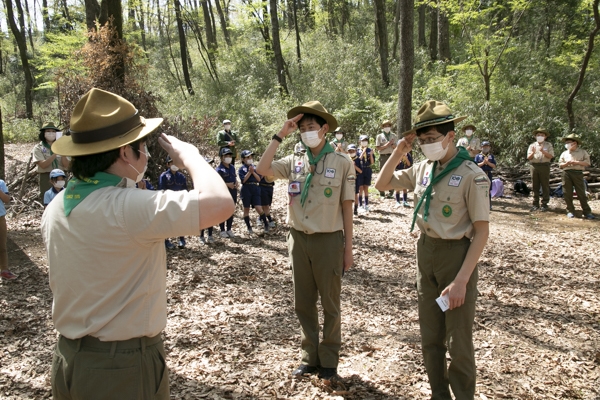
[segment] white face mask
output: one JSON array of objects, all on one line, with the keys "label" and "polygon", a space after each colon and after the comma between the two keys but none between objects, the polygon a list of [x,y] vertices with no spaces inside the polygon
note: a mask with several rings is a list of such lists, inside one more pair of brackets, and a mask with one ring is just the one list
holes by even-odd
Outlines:
[{"label": "white face mask", "polygon": [[136,183],[142,180],[147,169],[147,163],[144,167],[143,171],[141,172],[138,171],[133,165],[129,164],[127,164],[135,170],[138,174],[136,178],[134,183]]},{"label": "white face mask", "polygon": [[391,131],[391,127],[384,127],[383,130],[384,132],[389,133]]},{"label": "white face mask", "polygon": [[571,150],[572,146],[572,143],[566,143],[565,145],[565,149],[567,150]]},{"label": "white face mask", "polygon": [[367,147],[369,143],[368,141],[361,141],[361,146],[363,147]]},{"label": "white face mask", "polygon": [[176,172],[180,169],[175,165],[171,165],[170,168],[172,172]]},{"label": "white face mask", "polygon": [[482,151],[484,154],[488,154],[490,150],[490,148],[484,147],[483,149],[482,147]]},{"label": "white face mask", "polygon": [[545,136],[541,135],[537,136],[536,135],[536,139],[538,143],[541,143],[545,141]]},{"label": "white face mask", "polygon": [[308,146],[308,147],[313,148],[318,147],[321,143],[321,138],[319,138],[319,131],[309,131],[301,133],[302,142]]},{"label": "white face mask", "polygon": [[466,137],[467,136],[469,137],[473,135],[473,130],[469,129],[465,130]]},{"label": "white face mask", "polygon": [[253,159],[247,159],[246,162],[247,165],[252,165],[253,163]]},{"label": "white face mask", "polygon": [[56,188],[61,189],[64,187],[66,182],[64,180],[62,181],[58,181],[54,184]]},{"label": "white face mask", "polygon": [[343,138],[343,134],[336,134],[335,136],[337,140],[341,140]]},{"label": "white face mask", "polygon": [[448,145],[445,149],[443,146],[443,142],[445,139],[441,141],[428,144],[419,145],[422,151],[426,158],[430,160],[435,161],[439,160],[445,157],[450,146]]},{"label": "white face mask", "polygon": [[45,132],[44,136],[45,136],[47,142],[52,142],[56,140],[56,133],[54,132]]},{"label": "white face mask", "polygon": [[231,164],[232,160],[232,157],[224,157],[223,162],[226,164]]},{"label": "white face mask", "polygon": [[224,127],[225,130],[228,131],[230,130],[231,126],[231,124],[225,124]]},{"label": "white face mask", "polygon": [[348,152],[348,155],[352,158],[356,157],[356,152]]}]

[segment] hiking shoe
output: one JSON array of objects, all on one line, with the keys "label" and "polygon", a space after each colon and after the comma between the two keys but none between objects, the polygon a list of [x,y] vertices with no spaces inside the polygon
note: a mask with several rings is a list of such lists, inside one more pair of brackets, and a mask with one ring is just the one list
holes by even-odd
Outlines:
[{"label": "hiking shoe", "polygon": [[209,235],[207,239],[207,243],[213,243],[215,242],[213,236],[211,235]]},{"label": "hiking shoe", "polygon": [[13,280],[17,279],[18,276],[12,273],[11,271],[7,270],[2,270],[1,272],[1,276],[3,280]]},{"label": "hiking shoe", "polygon": [[300,377],[306,374],[313,374],[317,372],[318,371],[318,367],[314,366],[310,366],[305,364],[302,364],[292,372],[292,376],[295,376]]},{"label": "hiking shoe", "polygon": [[321,368],[318,376],[319,376],[320,379],[331,381],[332,380],[339,380],[340,378],[337,373],[337,368]]},{"label": "hiking shoe", "polygon": [[223,238],[228,238],[229,236],[227,232],[225,231],[221,231],[220,233],[220,237]]},{"label": "hiking shoe", "polygon": [[536,211],[540,208],[537,206],[532,206],[530,209],[530,211]]},{"label": "hiking shoe", "polygon": [[254,233],[252,229],[253,228],[248,228],[248,229],[247,231],[248,235],[252,236]]},{"label": "hiking shoe", "polygon": [[181,249],[185,247],[186,243],[185,239],[183,237],[178,239],[178,247]]},{"label": "hiking shoe", "polygon": [[354,216],[358,216],[358,210],[356,207],[354,210]]},{"label": "hiking shoe", "polygon": [[567,212],[567,217],[569,218],[573,218],[575,217],[573,213],[569,212],[568,214]]},{"label": "hiking shoe", "polygon": [[539,211],[543,212],[548,211],[548,207],[546,206],[541,206],[539,209]]},{"label": "hiking shoe", "polygon": [[402,204],[404,208],[405,207],[410,208],[411,207],[408,202],[404,201]]},{"label": "hiking shoe", "polygon": [[366,211],[364,212],[369,212],[369,207],[367,204],[364,209]]},{"label": "hiking shoe", "polygon": [[168,240],[166,241],[165,242],[165,246],[167,250],[171,250],[175,248],[175,245],[171,242]]},{"label": "hiking shoe", "polygon": [[230,230],[226,231],[226,232],[229,238],[234,238],[236,237],[234,233]]},{"label": "hiking shoe", "polygon": [[276,225],[275,221],[270,221],[269,223],[269,227],[271,228],[275,228],[276,226]]},{"label": "hiking shoe", "polygon": [[587,214],[585,217],[585,218],[590,220],[595,219],[595,216],[594,215],[590,213],[591,214]]},{"label": "hiking shoe", "polygon": [[201,243],[204,244],[206,244],[206,240],[205,240],[204,236],[200,236],[200,238],[199,238]]}]

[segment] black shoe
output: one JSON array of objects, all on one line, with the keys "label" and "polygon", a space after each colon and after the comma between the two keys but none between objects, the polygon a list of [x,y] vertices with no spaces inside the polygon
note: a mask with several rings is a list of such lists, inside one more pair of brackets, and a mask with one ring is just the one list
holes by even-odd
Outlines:
[{"label": "black shoe", "polygon": [[544,212],[548,210],[548,207],[546,206],[541,206],[539,209],[539,211]]},{"label": "black shoe", "polygon": [[302,364],[292,372],[292,376],[302,376],[306,374],[313,374],[317,372],[318,371],[318,367],[314,366],[310,366],[306,364]]},{"label": "black shoe", "polygon": [[332,381],[330,380],[340,380],[340,378],[337,373],[337,368],[323,368],[323,366],[320,370],[319,375],[318,375],[320,379]]},{"label": "black shoe", "polygon": [[536,211],[540,208],[538,206],[534,206],[530,208],[530,211]]}]

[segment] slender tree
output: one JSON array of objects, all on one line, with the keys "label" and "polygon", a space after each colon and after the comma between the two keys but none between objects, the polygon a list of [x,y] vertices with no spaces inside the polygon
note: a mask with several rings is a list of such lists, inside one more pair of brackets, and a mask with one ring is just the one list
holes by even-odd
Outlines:
[{"label": "slender tree", "polygon": [[195,95],[192,85],[189,73],[188,66],[188,54],[186,37],[181,14],[181,8],[179,0],[174,0],[174,5],[179,38],[180,50],[180,54],[182,66],[182,71],[187,90],[190,95]]},{"label": "slender tree", "polygon": [[450,61],[451,58],[450,47],[449,22],[446,9],[442,6],[441,2],[438,2],[438,11],[437,15],[438,19],[438,35],[437,39],[438,55],[439,59],[443,61]]},{"label": "slender tree", "polygon": [[423,48],[426,47],[426,16],[427,6],[423,3],[418,6],[418,41],[417,39],[418,46]]},{"label": "slender tree", "polygon": [[302,63],[300,43],[301,43],[300,32],[298,23],[297,12],[297,1],[299,0],[292,0],[293,4],[293,14],[294,26],[296,42],[296,50],[297,60],[300,72],[302,71]]},{"label": "slender tree", "polygon": [[210,3],[206,0],[201,0],[201,7],[202,7],[205,26],[205,31],[207,43],[209,49],[212,53],[217,50],[218,46],[216,38],[214,34],[213,24],[213,20],[211,18]]},{"label": "slender tree", "polygon": [[229,26],[222,8],[220,2],[222,0],[215,0],[215,3],[219,17],[225,41],[228,47],[231,47],[232,45],[229,33]]},{"label": "slender tree", "polygon": [[400,52],[398,106],[398,122],[397,127],[399,132],[403,132],[409,130],[411,125],[412,92],[413,86],[414,64],[414,0],[398,0],[400,11],[399,27],[400,31]]},{"label": "slender tree", "polygon": [[279,33],[278,11],[277,0],[270,0],[270,15],[272,34],[272,43],[274,55],[274,58],[278,81],[281,92],[287,95],[288,91],[285,73],[285,64],[281,48]]},{"label": "slender tree", "polygon": [[437,44],[438,40],[438,19],[437,15],[438,11],[437,7],[433,6],[429,6],[430,16],[430,24],[429,47],[430,60],[434,61],[438,59],[438,48]]},{"label": "slender tree", "polygon": [[100,17],[101,9],[100,5],[97,0],[85,0],[84,5],[85,3],[86,21],[86,26],[88,31],[96,29],[96,20]]},{"label": "slender tree", "polygon": [[388,60],[389,54],[387,29],[385,7],[385,0],[374,0],[375,18],[376,42],[380,60],[380,65],[382,80],[385,87],[389,86],[389,77]]}]

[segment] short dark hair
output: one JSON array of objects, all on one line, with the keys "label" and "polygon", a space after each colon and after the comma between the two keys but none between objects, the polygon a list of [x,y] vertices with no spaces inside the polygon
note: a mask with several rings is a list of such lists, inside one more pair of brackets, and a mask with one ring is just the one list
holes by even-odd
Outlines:
[{"label": "short dark hair", "polygon": [[[101,172],[106,170],[118,160],[120,153],[120,148],[119,148],[105,152],[96,154],[73,157],[71,163],[71,170],[74,176],[79,179],[84,179],[94,176],[97,172]],[[139,158],[140,154],[139,146],[146,141],[145,137],[126,145],[132,147],[136,158]]]},{"label": "short dark hair", "polygon": [[47,144],[48,144],[46,139],[45,136],[45,130],[40,130],[39,132],[38,139],[43,142]]},{"label": "short dark hair", "polygon": [[[438,125],[434,125],[434,126],[437,131],[445,136],[448,132],[456,130],[455,129],[454,121],[451,121],[446,123]],[[418,136],[427,132],[433,127],[431,126],[426,126],[416,130],[416,135]]]},{"label": "short dark hair", "polygon": [[308,113],[305,113],[302,118],[298,121],[298,126],[302,121],[306,121],[313,120],[321,127],[325,124],[326,124],[326,120],[323,118],[317,115]]}]

